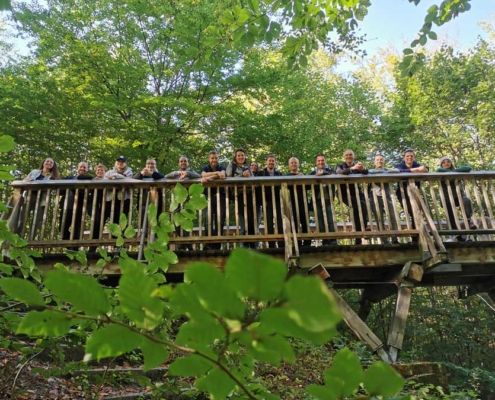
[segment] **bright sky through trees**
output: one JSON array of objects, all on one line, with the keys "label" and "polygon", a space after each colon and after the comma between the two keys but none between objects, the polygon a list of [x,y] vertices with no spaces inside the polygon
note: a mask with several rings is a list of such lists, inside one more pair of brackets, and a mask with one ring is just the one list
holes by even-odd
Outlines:
[{"label": "bright sky through trees", "polygon": [[[422,0],[417,7],[405,0],[374,0],[364,21],[360,23],[362,33],[367,35],[367,41],[363,46],[369,56],[373,56],[377,49],[392,45],[400,52],[404,47],[408,47],[421,27],[429,7],[435,4],[441,4],[440,0]],[[441,27],[432,27],[438,36],[439,41],[445,40],[460,45],[459,50],[464,50],[475,45],[478,35],[487,36],[479,24],[480,21],[495,20],[495,0],[473,0],[469,11],[461,14],[456,18]],[[429,45],[435,45],[436,41],[430,41]]]}]

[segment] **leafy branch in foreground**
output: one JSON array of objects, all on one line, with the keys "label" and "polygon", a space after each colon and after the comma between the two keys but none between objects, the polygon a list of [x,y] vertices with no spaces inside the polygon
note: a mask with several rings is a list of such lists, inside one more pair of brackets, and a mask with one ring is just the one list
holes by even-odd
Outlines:
[{"label": "leafy branch in foreground", "polygon": [[[127,257],[119,257],[119,263],[123,271],[119,287],[115,291],[115,299],[92,277],[59,270],[48,272],[43,282],[47,291],[53,296],[54,302],[48,306],[34,283],[18,278],[5,278],[0,281],[0,288],[12,298],[36,309],[29,312],[19,325],[17,333],[32,336],[60,337],[67,334],[72,327],[88,320],[95,322],[93,331],[86,342],[85,361],[115,356],[140,348],[143,354],[145,370],[153,368],[167,361],[170,348],[183,354],[169,365],[169,375],[195,377],[195,387],[200,391],[209,393],[212,399],[222,399],[232,395],[250,399],[275,399],[279,398],[253,380],[256,360],[277,366],[284,360],[293,363],[296,359],[289,337],[295,337],[321,344],[335,335],[340,316],[337,307],[323,281],[313,277],[294,276],[287,280],[287,269],[283,262],[246,249],[237,249],[231,255],[223,272],[211,264],[198,262],[190,265],[185,274],[185,282],[175,286],[159,285],[143,263]],[[343,349],[336,357],[332,366],[325,373],[325,386],[308,386],[308,390],[315,398],[334,399],[355,394],[363,383],[370,396],[396,394],[402,387],[403,379],[385,363],[377,363],[363,373],[358,359],[349,349]],[[174,341],[162,323],[180,316],[187,316]],[[260,311],[254,314],[250,311],[253,307]]]}]

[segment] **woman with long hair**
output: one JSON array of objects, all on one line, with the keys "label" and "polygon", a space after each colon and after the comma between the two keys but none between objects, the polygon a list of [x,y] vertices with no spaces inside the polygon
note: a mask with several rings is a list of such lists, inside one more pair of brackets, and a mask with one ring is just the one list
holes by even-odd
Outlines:
[{"label": "woman with long hair", "polygon": [[[256,232],[254,220],[254,208],[255,206],[253,192],[251,187],[237,187],[237,193],[233,190],[231,190],[232,196],[236,196],[238,208],[237,209],[241,234],[255,235]],[[227,167],[226,174],[227,177],[250,178],[254,176],[248,165],[245,149],[239,148],[235,150],[233,158]],[[244,247],[255,247],[255,242],[247,242]]]},{"label": "woman with long hair", "polygon": [[[24,195],[27,199],[28,215],[32,210],[34,214],[30,230],[29,239],[32,239],[37,233],[45,214],[48,197],[48,190],[42,190],[38,195],[38,191],[31,191],[28,197],[26,191]],[[23,181],[30,182],[49,180],[60,180],[60,173],[56,162],[51,158],[47,158],[42,161],[39,168],[31,171]],[[17,232],[21,233],[23,226],[26,221],[22,218],[25,212],[21,210],[21,218],[19,218],[19,224]]]}]

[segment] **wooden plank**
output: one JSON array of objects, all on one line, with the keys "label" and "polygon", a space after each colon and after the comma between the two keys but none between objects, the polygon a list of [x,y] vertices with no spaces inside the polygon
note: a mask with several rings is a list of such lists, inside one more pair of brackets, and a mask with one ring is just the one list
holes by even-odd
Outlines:
[{"label": "wooden plank", "polygon": [[414,283],[418,283],[421,282],[424,273],[422,265],[415,263],[411,263],[410,266],[407,276],[408,280],[409,280]]},{"label": "wooden plank", "polygon": [[[309,268],[321,262],[327,268],[358,268],[365,267],[369,268],[387,266],[402,266],[411,259],[420,260],[422,256],[420,250],[409,245],[407,249],[401,248],[390,250],[378,250],[372,251],[360,250],[361,247],[355,246],[336,246],[335,251],[316,252],[307,254],[302,252],[300,263],[301,268]],[[345,247],[350,247],[346,252],[341,249]]]},{"label": "wooden plank", "polygon": [[424,216],[427,222],[430,232],[435,240],[436,249],[439,251],[445,251],[445,247],[437,230],[434,222],[431,217],[425,202],[423,198],[419,195],[419,191],[416,187],[413,190],[416,200],[423,212],[423,216]]},{"label": "wooden plank", "polygon": [[357,337],[368,345],[372,351],[378,355],[382,360],[388,363],[393,362],[385,349],[382,342],[361,319],[357,314],[343,299],[334,289],[330,287],[329,290],[334,297],[342,313],[344,320],[350,329],[355,333]]},{"label": "wooden plank", "polygon": [[390,329],[387,341],[388,350],[392,362],[396,362],[398,354],[402,347],[406,325],[407,315],[408,315],[413,287],[412,283],[404,282],[398,290],[395,312]]},{"label": "wooden plank", "polygon": [[441,264],[434,267],[428,270],[428,273],[445,273],[458,272],[462,272],[462,268],[461,264],[453,264],[449,263],[447,264]]}]

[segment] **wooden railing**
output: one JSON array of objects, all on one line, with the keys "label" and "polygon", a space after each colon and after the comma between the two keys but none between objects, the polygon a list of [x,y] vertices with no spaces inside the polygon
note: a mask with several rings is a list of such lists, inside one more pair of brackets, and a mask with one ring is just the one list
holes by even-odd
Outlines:
[{"label": "wooden railing", "polygon": [[[376,244],[416,242],[432,253],[443,250],[443,242],[476,234],[475,238],[490,239],[495,232],[494,217],[495,190],[492,171],[471,173],[386,174],[362,176],[293,176],[253,178],[233,178],[211,181],[204,185],[209,207],[199,212],[192,232],[177,231],[169,242],[178,249],[198,250],[215,249],[227,250],[241,245],[261,248],[272,247],[284,248],[291,254],[298,254],[302,246],[345,245],[357,243]],[[126,240],[125,245],[136,250],[152,239],[151,229],[147,229],[146,218],[148,205],[152,202],[172,220],[175,210],[170,210],[176,180],[146,181],[127,179],[118,181],[100,180],[83,181],[71,180],[28,182],[18,181],[11,183],[14,193],[8,204],[10,210],[3,215],[12,230],[28,241],[30,246],[54,252],[67,248],[93,249],[99,246],[112,246],[116,243],[106,227],[110,221],[118,221],[120,214],[125,213],[137,231],[134,238]],[[389,193],[389,200],[382,201],[380,194]],[[180,182],[186,187],[200,180]]]}]

